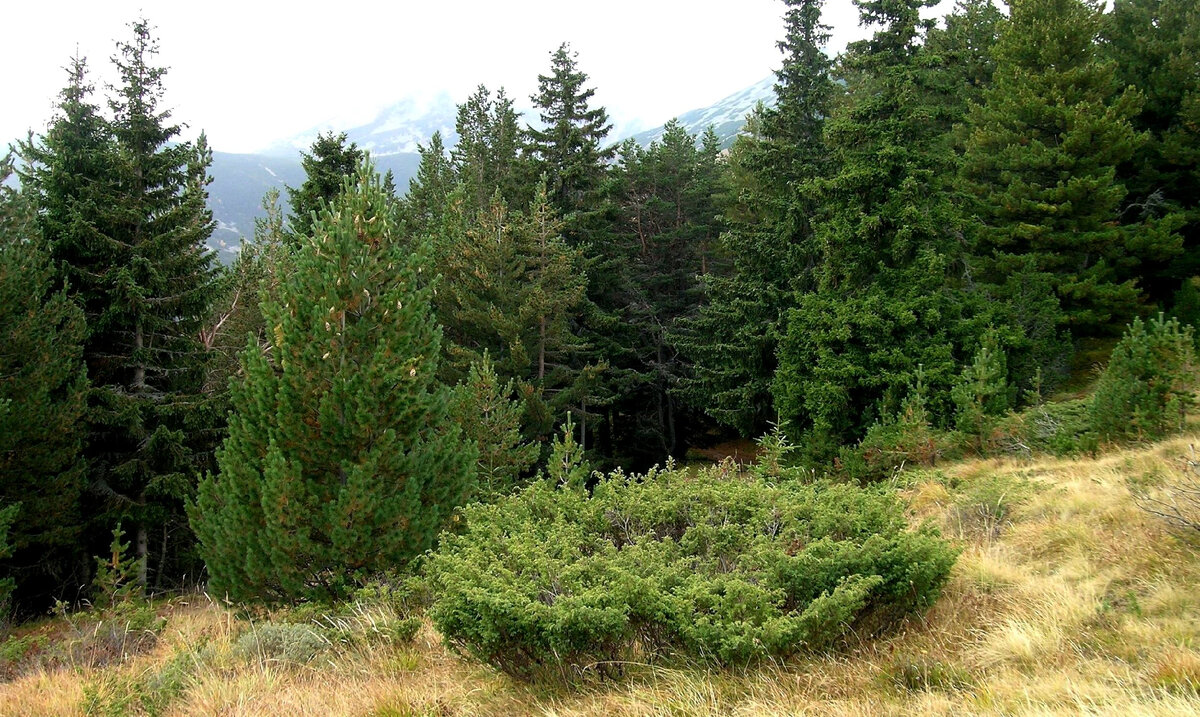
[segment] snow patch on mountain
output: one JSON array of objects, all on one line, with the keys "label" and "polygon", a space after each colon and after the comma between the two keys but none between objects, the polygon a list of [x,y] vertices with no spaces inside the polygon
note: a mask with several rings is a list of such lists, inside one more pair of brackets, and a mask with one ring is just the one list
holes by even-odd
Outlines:
[{"label": "snow patch on mountain", "polygon": [[[744,126],[747,114],[760,102],[768,106],[773,106],[776,100],[774,92],[775,76],[771,75],[748,87],[724,98],[710,106],[691,110],[680,115],[676,118],[689,133],[699,136],[711,126],[721,141],[722,147],[729,147]],[[664,132],[664,126],[654,128],[621,138],[632,138],[640,145],[647,146],[652,142],[660,140]]]}]

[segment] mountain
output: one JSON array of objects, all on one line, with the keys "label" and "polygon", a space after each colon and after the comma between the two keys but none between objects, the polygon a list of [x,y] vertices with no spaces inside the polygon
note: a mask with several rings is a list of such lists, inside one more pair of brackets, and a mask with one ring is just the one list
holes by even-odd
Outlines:
[{"label": "mountain", "polygon": [[[690,110],[680,115],[676,118],[690,134],[702,135],[711,125],[721,141],[721,148],[729,148],[745,124],[747,114],[760,102],[771,107],[775,101],[774,86],[776,79],[773,74],[751,86],[730,95],[707,107]],[[664,130],[663,125],[659,127],[630,135],[640,146],[647,146],[652,142],[661,139]]]},{"label": "mountain", "polygon": [[[280,191],[280,204],[286,209],[288,200],[285,186],[298,187],[306,180],[300,155],[298,151],[289,156],[278,156],[266,154],[237,154],[214,152],[210,173],[213,180],[209,187],[209,205],[218,226],[208,244],[218,252],[221,263],[229,263],[234,259],[243,239],[253,236],[254,220],[266,216],[261,204],[267,191],[273,188]],[[419,163],[419,155],[414,152],[382,155],[371,154],[381,175],[392,170],[396,185],[400,191],[406,190],[410,178],[415,176]]]},{"label": "mountain", "polygon": [[[276,143],[257,154],[236,154],[215,152],[211,173],[213,181],[209,188],[210,207],[218,224],[210,243],[225,263],[233,261],[244,237],[253,236],[254,220],[265,215],[261,207],[262,198],[271,187],[280,190],[282,205],[287,206],[285,186],[298,187],[306,177],[300,163],[300,152],[308,150],[318,133],[345,131],[349,140],[370,152],[380,173],[392,170],[398,191],[405,192],[419,165],[418,144],[427,144],[434,132],[441,131],[446,147],[452,147],[457,138],[454,132],[456,105],[446,92],[429,99],[405,99],[380,111],[372,121],[345,130],[326,123]],[[773,75],[709,106],[685,112],[677,118],[690,133],[699,135],[712,125],[724,148],[729,147],[745,123],[746,115],[759,103],[774,104]],[[643,147],[662,137],[663,126],[629,135]],[[524,119],[537,116],[533,111],[524,111]]]},{"label": "mountain", "polygon": [[426,144],[435,132],[440,131],[447,145],[452,146],[457,109],[457,105],[447,93],[441,93],[429,99],[406,98],[380,111],[371,122],[349,128],[328,123],[317,126],[268,147],[263,153],[270,156],[291,157],[309,149],[318,134],[328,132],[346,132],[349,141],[370,152],[375,159],[398,154],[416,154],[418,144]]}]

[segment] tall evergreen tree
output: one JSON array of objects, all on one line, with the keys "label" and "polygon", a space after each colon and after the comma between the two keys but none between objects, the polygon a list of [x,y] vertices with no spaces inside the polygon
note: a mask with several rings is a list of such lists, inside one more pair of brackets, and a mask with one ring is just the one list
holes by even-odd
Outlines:
[{"label": "tall evergreen tree", "polygon": [[605,108],[589,106],[595,90],[585,87],[588,76],[578,68],[577,55],[564,42],[551,56],[551,74],[538,76],[539,92],[530,98],[538,110],[543,129],[528,128],[526,150],[531,159],[535,175],[545,175],[550,202],[571,229],[580,219],[576,213],[591,211],[589,199],[599,188],[604,175],[604,163],[613,156],[613,150],[601,145],[611,129]]},{"label": "tall evergreen tree", "polygon": [[[45,137],[22,148],[30,164],[23,178],[41,208],[42,233],[68,282],[68,290],[85,312],[88,330],[82,351],[92,385],[88,401],[86,455],[90,472],[91,513],[100,537],[124,517],[136,525],[136,549],[142,565],[148,565],[152,532],[156,540],[156,581],[162,577],[168,562],[183,571],[189,544],[181,506],[194,487],[194,477],[210,458],[220,424],[204,391],[206,352],[198,333],[209,314],[216,266],[205,242],[215,226],[206,205],[207,168],[212,160],[203,136],[196,143],[179,141],[180,126],[170,123],[170,112],[159,108],[166,69],[150,64],[158,48],[147,21],[132,23],[132,40],[118,43],[113,61],[120,79],[109,101],[112,121],[106,124],[88,102],[82,62],[74,62],[58,116]],[[184,539],[171,541],[172,534],[183,531]]]},{"label": "tall evergreen tree", "polygon": [[471,492],[475,451],[449,418],[450,391],[436,379],[441,336],[431,308],[432,287],[421,277],[427,258],[399,233],[388,196],[369,163],[364,165],[303,239],[276,297],[262,306],[273,337],[268,352],[251,339],[242,357],[245,380],[235,387],[229,434],[218,454],[221,473],[204,478],[191,517],[209,570],[212,589],[239,599],[341,598],[375,572],[402,566],[430,547],[450,512]]},{"label": "tall evergreen tree", "polygon": [[[196,143],[179,141],[180,125],[170,123],[171,112],[160,108],[166,69],[150,64],[159,49],[148,22],[141,19],[131,24],[132,40],[119,43],[113,60],[120,78],[109,103],[113,118],[112,130],[117,152],[113,201],[107,212],[112,218],[110,239],[118,246],[116,261],[95,269],[106,273],[107,307],[95,321],[89,321],[90,335],[84,350],[94,394],[93,431],[87,447],[93,480],[109,508],[109,526],[126,514],[136,526],[136,554],[143,566],[149,565],[149,535],[155,533],[159,582],[166,567],[171,533],[181,533],[181,544],[190,545],[182,504],[192,493],[198,473],[209,466],[221,426],[204,391],[207,351],[198,336],[214,299],[216,267],[213,254],[205,245],[215,226],[207,204],[208,169],[212,159],[203,133]],[[138,581],[146,586],[145,568]]]},{"label": "tall evergreen tree", "polygon": [[354,175],[365,154],[351,141],[347,146],[347,136],[345,132],[336,134],[331,131],[318,135],[309,152],[301,154],[301,164],[306,173],[305,182],[297,189],[287,188],[291,210],[291,231],[297,236],[310,234],[314,215],[333,201],[343,185],[345,177]]},{"label": "tall evergreen tree", "polygon": [[622,333],[618,351],[608,358],[612,369],[621,371],[629,380],[613,403],[613,412],[620,417],[612,428],[615,457],[625,465],[649,466],[669,455],[683,456],[694,423],[692,413],[684,409],[673,389],[688,367],[670,333],[678,319],[695,311],[701,298],[700,277],[707,268],[718,232],[714,195],[719,169],[719,141],[710,130],[701,145],[675,119],[666,124],[662,138],[643,150],[630,140],[622,145],[619,162],[613,170],[618,219],[615,238],[625,278],[619,316]]},{"label": "tall evergreen tree", "polygon": [[454,167],[447,156],[440,131],[435,132],[431,138],[428,146],[417,146],[420,159],[417,174],[410,179],[408,191],[399,204],[399,212],[409,231],[417,236],[430,236],[441,231],[447,218],[450,196],[457,186],[458,181]]},{"label": "tall evergreen tree", "polygon": [[1180,251],[1176,217],[1138,219],[1122,212],[1127,192],[1116,176],[1117,166],[1130,158],[1144,140],[1131,123],[1142,101],[1134,88],[1119,89],[1113,63],[1100,59],[1095,41],[1101,26],[1103,5],[1085,0],[1015,0],[996,48],[997,65],[993,87],[983,94],[983,103],[972,108],[963,176],[975,201],[971,206],[979,220],[980,279],[1000,286],[1008,276],[1027,271],[1047,275],[1076,336],[1103,334],[1122,324],[1137,311],[1140,296],[1136,281],[1140,265],[1147,260],[1165,261]]},{"label": "tall evergreen tree", "polygon": [[1144,100],[1138,113],[1131,120],[1135,128],[1148,137],[1118,169],[1118,178],[1128,190],[1121,216],[1124,220],[1163,216],[1182,211],[1185,221],[1179,229],[1183,250],[1168,262],[1150,260],[1140,270],[1140,284],[1151,298],[1163,303],[1193,276],[1200,275],[1200,12],[1190,0],[1118,0],[1105,18],[1101,46],[1106,57],[1115,63],[1119,86],[1138,88]]},{"label": "tall evergreen tree", "polygon": [[[85,330],[83,312],[70,299],[55,276],[30,200],[4,184],[12,169],[7,158],[0,162],[0,508],[0,516],[8,516],[6,550],[0,553],[0,577],[17,588],[16,607],[22,611],[43,611],[52,597],[75,598],[70,592],[86,581],[86,554],[83,550],[81,500],[87,482],[82,454],[84,413],[87,384],[81,349]],[[10,607],[6,599],[0,607]]]},{"label": "tall evergreen tree", "polygon": [[[487,209],[476,213],[473,219],[448,220],[446,232],[440,237],[438,269],[445,279],[434,302],[447,335],[445,376],[450,383],[459,381],[488,354],[500,378],[515,380],[525,389],[530,409],[540,416],[546,403],[560,409],[575,397],[588,370],[578,368],[583,342],[573,333],[571,319],[582,310],[587,279],[580,250],[568,247],[562,236],[562,223],[550,205],[544,186],[540,186],[526,212],[510,210],[498,191]],[[548,433],[552,426],[538,419],[537,433]]]},{"label": "tall evergreen tree", "polygon": [[1004,16],[993,0],[956,0],[952,11],[945,18],[945,26],[932,29],[929,33],[927,44],[932,53],[940,56],[948,71],[956,76],[961,98],[960,110],[964,116],[969,102],[979,102],[983,91],[991,86],[996,64],[994,54],[994,48]]},{"label": "tall evergreen tree", "polygon": [[456,175],[465,186],[465,195],[475,211],[486,209],[497,190],[508,203],[523,204],[528,201],[527,191],[521,193],[519,163],[521,134],[518,117],[511,100],[502,89],[494,96],[481,84],[472,96],[463,104],[458,107],[456,123],[457,142],[450,154]]},{"label": "tall evergreen tree", "polygon": [[921,42],[932,23],[919,16],[931,0],[856,0],[863,24],[880,25],[873,38],[852,44],[842,62],[850,96],[828,122],[825,134],[840,168],[829,179],[817,179],[811,188],[824,205],[814,237],[817,253],[813,291],[798,293],[796,308],[788,313],[773,390],[778,414],[795,430],[807,432],[815,455],[825,455],[843,441],[859,437],[874,418],[896,412],[920,365],[931,384],[947,389],[956,371],[954,338],[962,303],[953,288],[962,281],[961,222],[947,190],[947,177],[956,169],[948,135],[953,117],[953,85]]},{"label": "tall evergreen tree", "polygon": [[818,209],[807,184],[831,172],[830,153],[824,141],[824,128],[837,89],[831,75],[831,61],[823,49],[829,39],[829,28],[821,23],[822,0],[786,0],[786,36],[777,44],[785,57],[774,88],[778,100],[774,108],[761,108],[750,119],[749,132],[738,139],[729,155],[730,196],[722,212],[729,230],[720,239],[732,263],[730,272],[705,276],[706,303],[694,318],[681,324],[677,341],[693,365],[693,375],[681,381],[680,392],[688,402],[746,436],[763,432],[776,417],[770,387],[776,368],[776,352],[784,314],[793,305],[793,291],[812,289],[816,254],[811,219]]}]

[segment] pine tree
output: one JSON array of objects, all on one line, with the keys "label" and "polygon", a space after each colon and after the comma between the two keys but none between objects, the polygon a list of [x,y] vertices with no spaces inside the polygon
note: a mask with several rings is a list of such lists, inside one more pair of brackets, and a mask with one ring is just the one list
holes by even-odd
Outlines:
[{"label": "pine tree", "polygon": [[785,57],[774,88],[778,100],[774,108],[761,108],[750,118],[749,131],[736,141],[727,161],[732,186],[723,213],[729,230],[721,237],[724,253],[733,260],[730,273],[705,275],[706,302],[694,319],[680,323],[677,341],[694,366],[692,377],[682,379],[679,392],[688,402],[744,435],[762,433],[776,417],[771,392],[783,315],[793,303],[793,291],[811,289],[815,262],[812,219],[817,209],[806,183],[831,172],[830,155],[824,139],[824,128],[835,94],[830,60],[823,50],[829,39],[829,28],[821,23],[822,0],[786,0],[786,37],[777,44]]},{"label": "pine tree", "polygon": [[956,0],[952,12],[945,17],[945,27],[935,28],[929,32],[927,44],[931,52],[941,57],[948,71],[958,77],[956,84],[960,90],[960,104],[958,109],[964,117],[969,103],[980,101],[982,93],[991,86],[996,64],[994,54],[994,48],[1004,16],[993,0]]},{"label": "pine tree", "polygon": [[420,162],[416,176],[410,179],[408,191],[400,203],[399,212],[408,230],[416,236],[432,236],[441,232],[447,219],[450,197],[458,182],[454,168],[447,157],[440,132],[434,132],[428,146],[418,146]]},{"label": "pine tree", "polygon": [[474,443],[479,454],[476,462],[477,488],[474,499],[489,501],[501,497],[519,486],[539,458],[539,446],[522,439],[521,422],[526,410],[525,401],[515,396],[514,381],[510,379],[502,383],[486,352],[481,362],[472,365],[465,380],[455,388],[453,413],[467,440]]},{"label": "pine tree", "polygon": [[1104,334],[1136,313],[1140,296],[1136,283],[1139,265],[1146,260],[1164,261],[1180,251],[1176,217],[1138,221],[1121,210],[1127,192],[1115,175],[1117,166],[1130,158],[1144,139],[1131,124],[1141,102],[1135,89],[1119,90],[1113,64],[1099,59],[1095,41],[1100,28],[1102,5],[1086,0],[1016,0],[997,45],[994,84],[972,110],[963,175],[975,200],[972,206],[982,226],[978,233],[981,279],[996,286],[1018,272],[1046,273],[1076,336]]},{"label": "pine tree", "polygon": [[403,566],[430,546],[450,513],[471,491],[476,448],[464,441],[449,415],[450,391],[436,379],[441,337],[431,307],[432,287],[422,277],[427,257],[398,232],[387,194],[369,164],[365,164],[313,226],[313,236],[304,237],[276,297],[262,306],[273,342],[266,352],[252,340],[241,357],[246,380],[234,387],[234,406],[228,437],[218,453],[219,474],[206,476],[190,514],[210,573],[211,589],[241,599],[341,598],[376,572]]},{"label": "pine tree", "polygon": [[682,407],[673,390],[687,368],[669,332],[680,318],[694,312],[701,298],[700,275],[705,272],[717,234],[717,210],[712,199],[719,169],[716,135],[708,132],[702,145],[674,119],[666,124],[662,138],[643,150],[630,140],[621,146],[619,161],[613,170],[618,217],[616,240],[626,277],[621,300],[621,339],[619,352],[609,358],[610,367],[629,377],[628,385],[613,402],[612,410],[622,419],[612,427],[613,442],[620,450],[615,456],[623,465],[648,467],[670,455],[683,456],[693,424],[692,415]]},{"label": "pine tree", "polygon": [[921,41],[933,23],[919,17],[928,0],[856,0],[863,24],[881,25],[872,38],[851,45],[840,66],[848,81],[848,100],[826,124],[826,139],[840,168],[827,179],[815,179],[810,188],[823,205],[813,239],[816,251],[812,291],[796,293],[796,308],[788,312],[773,389],[776,409],[791,430],[807,432],[809,450],[824,458],[840,443],[859,437],[872,422],[896,412],[917,368],[922,365],[933,389],[944,394],[955,373],[955,333],[960,330],[962,301],[955,291],[962,259],[961,222],[947,188],[947,176],[953,174],[955,161],[948,138],[953,116],[953,87],[936,57],[926,51]]},{"label": "pine tree", "polygon": [[[437,267],[445,280],[435,300],[439,320],[445,327],[447,336],[445,376],[451,383],[463,379],[471,366],[481,362],[485,353],[489,354],[501,379],[515,379],[527,392],[530,407],[540,413],[543,401],[559,409],[575,396],[586,373],[577,368],[583,344],[573,332],[570,320],[582,309],[587,282],[580,251],[567,246],[562,236],[563,224],[551,207],[543,184],[525,212],[510,210],[497,191],[488,209],[477,213],[473,220],[446,223],[451,229],[443,234]],[[551,427],[540,420],[535,432],[545,432]]]},{"label": "pine tree", "polygon": [[[82,456],[83,422],[87,383],[81,351],[85,330],[83,312],[73,304],[54,274],[31,201],[4,184],[12,168],[7,158],[0,162],[0,506],[7,537],[0,565],[2,580],[18,586],[17,601],[20,610],[44,610],[52,596],[60,596],[87,579],[83,561],[81,498],[86,485],[86,471]],[[6,594],[0,604],[9,607]]]},{"label": "pine tree", "polygon": [[330,131],[318,135],[309,152],[301,154],[301,164],[306,173],[306,180],[299,189],[287,188],[291,208],[290,229],[297,236],[310,235],[314,215],[334,200],[338,191],[342,188],[345,177],[354,175],[365,154],[353,141],[348,146],[346,132],[335,134]]},{"label": "pine tree", "polygon": [[1164,302],[1193,276],[1200,275],[1200,75],[1200,14],[1190,0],[1118,0],[1105,18],[1102,35],[1102,53],[1115,64],[1119,87],[1137,87],[1144,100],[1138,113],[1130,119],[1136,129],[1149,135],[1129,160],[1118,167],[1118,178],[1128,191],[1122,212],[1124,218],[1158,218],[1182,211],[1185,221],[1178,231],[1184,249],[1169,261],[1145,262],[1140,272],[1139,284],[1155,301]]}]

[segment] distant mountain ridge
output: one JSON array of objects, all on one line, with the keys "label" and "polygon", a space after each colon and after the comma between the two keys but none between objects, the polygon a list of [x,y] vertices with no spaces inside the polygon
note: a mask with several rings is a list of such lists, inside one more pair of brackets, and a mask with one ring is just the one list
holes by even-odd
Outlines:
[{"label": "distant mountain ridge", "polygon": [[[767,106],[773,106],[776,100],[774,92],[775,77],[773,74],[753,85],[728,96],[707,107],[690,110],[676,117],[680,124],[690,133],[697,136],[701,135],[711,126],[721,142],[722,148],[728,148],[745,125],[747,115],[760,102]],[[636,133],[631,136],[640,146],[647,146],[652,142],[661,139],[665,128],[665,124],[656,128]]]},{"label": "distant mountain ridge", "polygon": [[[254,219],[266,216],[260,204],[268,189],[279,189],[285,209],[287,200],[285,186],[298,187],[305,179],[299,155],[308,149],[320,132],[346,132],[348,140],[370,153],[381,173],[392,170],[398,191],[405,192],[419,165],[418,145],[427,145],[434,132],[441,132],[446,146],[451,148],[457,139],[454,129],[457,105],[447,94],[443,93],[427,101],[405,99],[380,111],[371,122],[346,129],[321,125],[275,143],[260,153],[246,154],[215,152],[211,173],[213,181],[209,188],[210,206],[218,227],[209,243],[224,263],[232,262],[244,238],[253,236]],[[684,112],[676,118],[690,134],[700,135],[712,125],[724,148],[730,146],[744,126],[747,114],[760,102],[773,106],[775,77],[772,75],[709,106]],[[630,137],[644,147],[661,138],[664,125],[615,139],[620,142]]]}]

